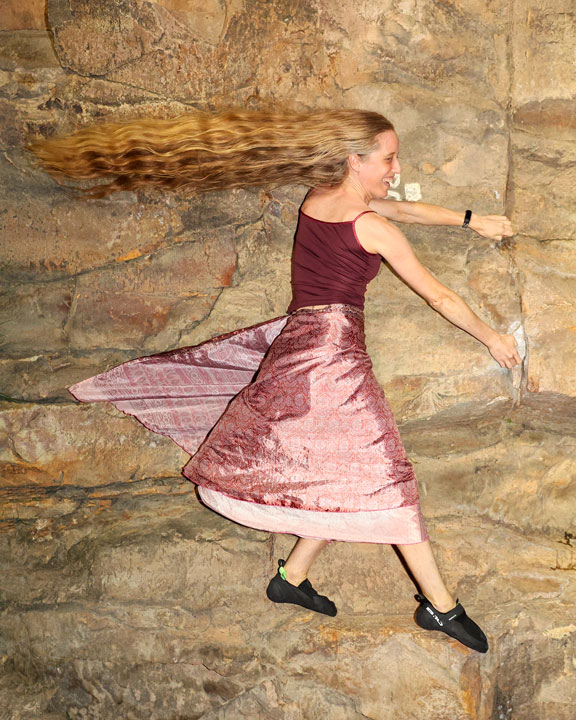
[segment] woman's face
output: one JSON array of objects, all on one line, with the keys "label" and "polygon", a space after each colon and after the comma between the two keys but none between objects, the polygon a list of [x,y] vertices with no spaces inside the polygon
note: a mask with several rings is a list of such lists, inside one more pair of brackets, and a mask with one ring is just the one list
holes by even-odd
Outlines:
[{"label": "woman's face", "polygon": [[356,170],[357,178],[365,191],[372,199],[379,198],[385,198],[396,174],[400,173],[401,169],[398,159],[399,142],[396,133],[392,130],[380,133],[375,137],[379,147],[367,155],[359,157],[359,164]]}]

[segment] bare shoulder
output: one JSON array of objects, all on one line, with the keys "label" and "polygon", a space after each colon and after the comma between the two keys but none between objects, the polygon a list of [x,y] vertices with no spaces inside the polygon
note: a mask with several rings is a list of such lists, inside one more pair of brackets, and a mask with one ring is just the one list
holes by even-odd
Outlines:
[{"label": "bare shoulder", "polygon": [[317,189],[313,189],[307,195],[301,207],[302,212],[317,219],[328,222],[348,222],[353,220],[361,213],[370,209],[360,200],[352,201],[346,196],[339,192],[331,191],[320,191]]},{"label": "bare shoulder", "polygon": [[360,243],[368,252],[375,253],[379,253],[385,257],[394,249],[398,250],[403,246],[410,246],[403,232],[395,225],[387,219],[374,212],[369,212],[358,218],[355,225],[356,234]]}]

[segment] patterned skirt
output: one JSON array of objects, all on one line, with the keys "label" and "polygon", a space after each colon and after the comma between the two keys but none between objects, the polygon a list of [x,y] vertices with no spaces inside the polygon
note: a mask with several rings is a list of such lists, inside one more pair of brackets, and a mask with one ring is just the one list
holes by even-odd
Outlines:
[{"label": "patterned skirt", "polygon": [[385,543],[418,543],[428,538],[420,510],[417,482],[385,395],[376,380],[365,345],[363,310],[349,305],[335,304],[319,309],[306,309],[208,340],[200,345],[133,360],[71,387],[72,395],[84,402],[109,401],[153,431],[170,437],[192,456],[182,472],[197,485],[203,502],[219,513],[239,523],[263,530],[334,540]]}]

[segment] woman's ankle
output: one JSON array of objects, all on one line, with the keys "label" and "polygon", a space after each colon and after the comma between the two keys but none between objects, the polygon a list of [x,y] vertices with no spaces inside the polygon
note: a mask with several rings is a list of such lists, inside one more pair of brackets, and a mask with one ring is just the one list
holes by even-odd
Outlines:
[{"label": "woman's ankle", "polygon": [[285,579],[291,584],[297,586],[306,579],[307,573],[303,573],[301,568],[295,567],[297,568],[291,567],[289,559],[284,566],[285,575]]},{"label": "woman's ankle", "polygon": [[295,586],[299,586],[306,578],[306,575],[291,573],[288,571],[286,571],[286,581]]},{"label": "woman's ankle", "polygon": [[448,593],[439,593],[437,594],[425,594],[426,597],[434,607],[437,610],[442,613],[445,613],[453,609],[457,604],[455,599]]}]

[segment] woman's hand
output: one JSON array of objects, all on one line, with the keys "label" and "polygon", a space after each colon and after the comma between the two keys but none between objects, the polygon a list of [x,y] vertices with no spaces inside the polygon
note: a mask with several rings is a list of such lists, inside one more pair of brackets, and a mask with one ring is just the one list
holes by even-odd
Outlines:
[{"label": "woman's hand", "polygon": [[512,228],[511,222],[506,216],[492,215],[485,216],[473,214],[468,226],[480,235],[488,239],[500,241],[504,238],[512,236],[514,232]]},{"label": "woman's hand", "polygon": [[492,356],[499,364],[502,368],[512,368],[516,365],[522,363],[517,347],[515,339],[513,335],[497,334],[496,339],[487,345],[489,351]]}]

